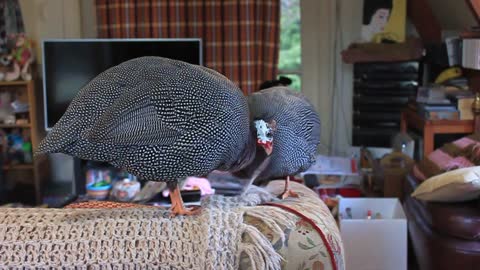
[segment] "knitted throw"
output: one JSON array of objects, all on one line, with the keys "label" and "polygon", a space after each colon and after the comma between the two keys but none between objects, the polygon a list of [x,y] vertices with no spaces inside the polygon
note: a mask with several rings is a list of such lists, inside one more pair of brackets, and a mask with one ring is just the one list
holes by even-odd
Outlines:
[{"label": "knitted throw", "polygon": [[281,258],[264,235],[255,227],[244,223],[243,216],[248,215],[258,217],[277,234],[283,238],[282,227],[294,228],[292,215],[274,207],[262,206],[252,206],[261,202],[261,192],[255,190],[242,197],[231,197],[213,196],[203,202],[203,210],[199,216],[169,218],[167,211],[154,208],[90,209],[0,209],[0,269],[62,268],[93,269],[238,269],[240,256],[249,256],[252,269],[280,269]]}]

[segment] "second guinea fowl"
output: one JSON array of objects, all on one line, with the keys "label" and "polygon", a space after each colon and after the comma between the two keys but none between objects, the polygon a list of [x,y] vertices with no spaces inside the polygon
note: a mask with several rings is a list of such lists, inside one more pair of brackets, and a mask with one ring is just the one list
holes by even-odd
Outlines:
[{"label": "second guinea fowl", "polygon": [[213,170],[235,171],[243,168],[253,160],[257,148],[246,99],[238,88],[228,79],[216,72],[207,68],[169,59],[157,57],[142,57],[125,62],[102,73],[81,89],[69,106],[66,112],[39,146],[38,153],[52,153],[59,152],[88,160],[105,161],[145,180],[168,182],[172,203],[171,214],[189,215],[198,212],[184,207],[177,182],[181,177],[206,175]]},{"label": "second guinea fowl", "polygon": [[[319,117],[314,107],[305,96],[300,93],[294,92],[287,87],[279,86],[270,88],[251,94],[248,98],[249,108],[254,118],[269,121],[275,120],[276,126],[273,135],[273,150],[269,158],[270,161],[264,170],[261,171],[256,179],[260,182],[286,177],[284,192],[280,195],[281,199],[290,196],[297,196],[289,187],[290,176],[297,174],[306,170],[315,162],[316,151],[320,141],[320,122]],[[250,177],[256,169],[267,157],[264,151],[257,151],[254,161],[236,175],[243,178]]]}]

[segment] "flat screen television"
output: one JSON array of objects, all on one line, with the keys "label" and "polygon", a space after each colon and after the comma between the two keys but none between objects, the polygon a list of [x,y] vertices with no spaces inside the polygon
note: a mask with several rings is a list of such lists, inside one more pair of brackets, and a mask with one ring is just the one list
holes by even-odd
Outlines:
[{"label": "flat screen television", "polygon": [[202,46],[201,39],[191,38],[193,39],[66,39],[46,40],[42,42],[43,65],[44,110],[45,126],[46,130],[50,130],[61,117],[79,90],[97,75],[109,68],[131,59],[143,56],[159,56],[183,61],[193,64],[202,65]]}]

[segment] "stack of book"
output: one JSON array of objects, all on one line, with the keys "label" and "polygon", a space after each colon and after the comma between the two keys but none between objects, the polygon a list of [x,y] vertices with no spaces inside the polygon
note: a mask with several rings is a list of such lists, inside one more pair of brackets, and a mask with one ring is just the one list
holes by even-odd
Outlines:
[{"label": "stack of book", "polygon": [[462,120],[473,120],[474,116],[473,114],[472,107],[474,100],[475,96],[473,92],[469,91],[459,90],[455,91],[451,91],[447,92],[447,96],[456,107],[456,108],[459,113],[459,119]]},{"label": "stack of book", "polygon": [[454,105],[450,104],[435,104],[431,105],[425,104],[419,104],[418,107],[418,111],[421,116],[425,119],[432,120],[459,120],[460,118],[460,114],[459,112]]},{"label": "stack of book", "polygon": [[417,112],[426,119],[431,120],[473,120],[472,104],[474,100],[474,94],[469,90],[465,79],[458,79],[445,86],[433,85],[435,86],[420,87],[417,94],[416,105]]},{"label": "stack of book", "polygon": [[420,87],[418,90],[416,102],[417,104],[417,112],[424,118],[430,120],[456,120],[460,119],[460,114],[455,105],[451,100],[447,98],[445,91],[445,87],[441,86],[433,85],[435,86]]}]

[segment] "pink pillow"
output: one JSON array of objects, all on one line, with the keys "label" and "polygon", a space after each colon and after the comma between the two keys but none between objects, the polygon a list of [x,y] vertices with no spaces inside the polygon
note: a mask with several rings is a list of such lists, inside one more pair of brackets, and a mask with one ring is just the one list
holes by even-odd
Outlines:
[{"label": "pink pillow", "polygon": [[463,149],[472,144],[478,143],[477,142],[467,137],[463,137],[463,138],[457,140],[453,142],[453,144],[462,149]]},{"label": "pink pillow", "polygon": [[428,155],[428,159],[438,166],[441,169],[445,171],[449,164],[453,159],[453,157],[452,157],[441,150],[439,149],[436,150]]},{"label": "pink pillow", "polygon": [[456,157],[448,162],[446,167],[445,170],[448,170],[446,171],[462,168],[471,167],[476,166],[464,157]]}]

